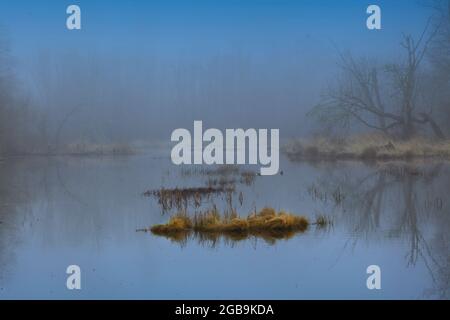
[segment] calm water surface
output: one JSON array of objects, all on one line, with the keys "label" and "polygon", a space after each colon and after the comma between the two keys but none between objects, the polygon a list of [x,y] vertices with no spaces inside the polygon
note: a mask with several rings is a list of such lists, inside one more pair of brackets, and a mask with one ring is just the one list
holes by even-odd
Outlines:
[{"label": "calm water surface", "polygon": [[[282,175],[267,177],[256,176],[252,182],[243,183],[237,178],[233,205],[241,215],[268,206],[307,216],[313,221],[319,214],[332,218],[333,225],[322,229],[311,226],[309,230],[290,239],[272,243],[252,238],[237,242],[221,240],[214,243],[193,238],[181,243],[136,230],[167,221],[170,213],[164,214],[155,199],[141,196],[145,190],[166,187],[201,187],[214,178],[201,170],[185,170],[172,165],[166,151],[155,151],[150,154],[124,157],[83,158],[77,157],[8,159],[0,163],[0,298],[51,298],[214,299],[291,299],[330,298],[397,299],[450,298],[450,210],[448,195],[450,188],[450,168],[448,164],[430,163],[393,163],[387,164],[291,162],[281,158]],[[66,290],[66,267],[72,264],[80,265],[82,272],[82,289],[77,291]],[[366,289],[366,267],[373,264],[380,265],[382,272],[382,290]],[[222,208],[227,201],[224,195],[205,200],[203,207],[215,205]],[[235,199],[241,191],[243,195],[242,205]],[[258,170],[250,167],[244,170]]]}]

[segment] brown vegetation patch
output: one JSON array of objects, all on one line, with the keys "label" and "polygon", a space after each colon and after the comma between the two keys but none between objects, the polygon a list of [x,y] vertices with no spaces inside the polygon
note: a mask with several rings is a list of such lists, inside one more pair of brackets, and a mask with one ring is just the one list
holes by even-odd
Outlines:
[{"label": "brown vegetation patch", "polygon": [[317,137],[310,140],[300,139],[292,142],[284,147],[284,151],[291,160],[363,160],[367,161],[376,160],[405,160],[407,161],[419,158],[431,158],[450,159],[450,140],[436,140],[419,137],[415,137],[408,140],[397,140],[382,134],[366,134],[338,140],[321,137]]},{"label": "brown vegetation patch", "polygon": [[251,214],[245,218],[239,217],[236,213],[222,216],[215,208],[204,212],[195,214],[192,218],[183,213],[179,213],[173,217],[165,224],[152,226],[150,230],[153,234],[166,237],[172,240],[183,239],[185,240],[192,234],[200,239],[218,240],[218,238],[223,237],[227,239],[236,241],[254,237],[262,238],[271,243],[279,239],[286,239],[290,238],[296,234],[307,230],[310,223],[306,217],[296,215],[282,211],[277,212],[272,208],[264,208],[260,212]]}]

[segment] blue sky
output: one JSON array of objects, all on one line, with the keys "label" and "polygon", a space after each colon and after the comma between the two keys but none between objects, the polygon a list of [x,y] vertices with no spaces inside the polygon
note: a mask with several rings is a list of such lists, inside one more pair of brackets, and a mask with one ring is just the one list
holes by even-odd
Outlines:
[{"label": "blue sky", "polygon": [[[376,1],[346,0],[341,1],[325,0],[299,0],[295,1],[271,0],[208,0],[122,1],[92,0],[87,1],[15,0],[0,0],[0,23],[8,32],[18,55],[25,55],[35,50],[46,49],[59,50],[70,49],[107,51],[111,54],[125,54],[138,50],[155,50],[166,55],[178,54],[187,52],[197,56],[201,52],[208,52],[237,47],[256,52],[291,46],[305,39],[315,39],[321,42],[335,42],[344,47],[355,48],[389,49],[394,45],[401,32],[419,33],[429,12],[415,0]],[[370,32],[365,28],[366,10],[368,4],[378,4],[382,9],[383,31]],[[82,21],[83,29],[79,31],[69,31],[65,29],[66,9],[69,4],[78,4],[82,10]]]}]

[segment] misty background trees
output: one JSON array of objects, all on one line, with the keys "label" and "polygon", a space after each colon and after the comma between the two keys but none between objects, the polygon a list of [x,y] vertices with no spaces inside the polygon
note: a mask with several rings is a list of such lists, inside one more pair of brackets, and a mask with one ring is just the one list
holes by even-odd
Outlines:
[{"label": "misty background trees", "polygon": [[14,69],[14,61],[10,52],[10,45],[9,40],[3,29],[0,29],[0,156],[6,154],[19,154],[31,152],[38,145],[44,145],[43,136],[38,133],[39,117],[33,107],[29,97],[23,91],[15,76]]},{"label": "misty background trees", "polygon": [[424,28],[423,33],[417,37],[410,35],[404,34],[399,44],[402,54],[398,61],[389,61],[380,63],[373,58],[356,58],[350,53],[339,53],[339,62],[340,74],[335,84],[326,89],[319,104],[314,107],[310,114],[316,117],[328,128],[356,128],[360,130],[369,129],[381,132],[390,136],[409,139],[417,135],[432,135],[438,139],[444,139],[449,132],[448,120],[450,119],[450,46],[450,0],[432,2],[435,13]]},{"label": "misty background trees", "polygon": [[[99,54],[89,46],[76,50],[69,46],[57,51],[52,47],[26,55],[22,46],[22,76],[29,77],[25,83],[16,74],[16,62],[12,54],[7,32],[0,32],[0,154],[55,153],[65,144],[75,141],[89,141],[93,143],[127,143],[133,140],[168,137],[173,128],[182,127],[196,119],[202,119],[214,127],[243,127],[282,128],[282,136],[289,137],[305,135],[315,128],[323,134],[324,128],[304,119],[305,109],[317,102],[318,94],[329,74],[335,73],[323,44],[329,40],[311,37],[307,29],[305,38],[298,37],[299,46],[291,45],[281,51],[273,51],[270,42],[261,56],[253,56],[237,49],[223,52],[212,50],[200,57],[196,54],[175,53],[170,58],[149,50],[141,55],[127,52]],[[325,93],[321,102],[312,112],[329,127],[363,131],[374,130],[395,137],[409,138],[415,135],[426,135],[440,139],[450,137],[450,24],[448,0],[424,0],[425,5],[433,8],[434,13],[428,24],[423,26],[423,33],[399,36],[397,49],[389,49],[389,58],[361,57],[356,51],[364,47],[364,43],[357,41],[351,52],[339,52],[339,76]],[[318,46],[308,51],[310,43]]]},{"label": "misty background trees", "polygon": [[[429,57],[432,68],[432,78],[429,84],[435,87],[434,103],[437,105],[437,116],[446,124],[450,123],[450,0],[439,0],[432,3],[435,11],[433,22],[438,29],[437,33],[431,44],[430,49]],[[447,134],[447,138],[450,134],[450,126],[447,125],[444,129]]]}]

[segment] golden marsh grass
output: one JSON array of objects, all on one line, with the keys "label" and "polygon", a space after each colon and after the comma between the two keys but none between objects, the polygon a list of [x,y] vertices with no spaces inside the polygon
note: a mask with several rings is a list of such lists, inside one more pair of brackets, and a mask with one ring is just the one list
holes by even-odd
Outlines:
[{"label": "golden marsh grass", "polygon": [[192,218],[182,212],[177,214],[169,219],[168,223],[153,226],[149,229],[153,234],[166,237],[176,241],[187,238],[190,234],[194,234],[203,239],[216,240],[221,236],[234,241],[244,240],[251,236],[262,238],[269,242],[272,242],[278,239],[286,239],[290,238],[296,234],[307,230],[310,223],[306,217],[296,215],[283,211],[276,212],[273,208],[264,208],[260,212],[251,214],[245,218],[241,218],[235,212],[225,215],[221,215],[215,208],[204,212],[195,214]]}]

